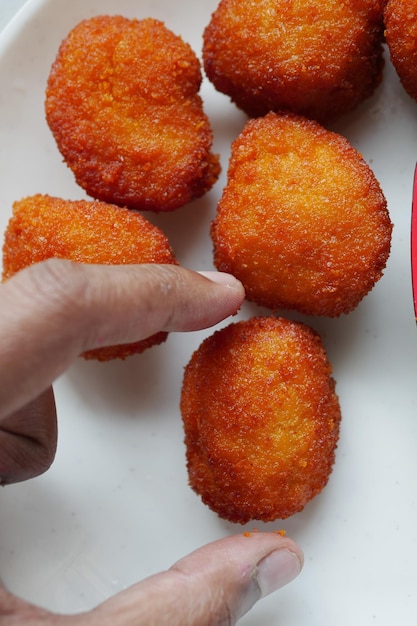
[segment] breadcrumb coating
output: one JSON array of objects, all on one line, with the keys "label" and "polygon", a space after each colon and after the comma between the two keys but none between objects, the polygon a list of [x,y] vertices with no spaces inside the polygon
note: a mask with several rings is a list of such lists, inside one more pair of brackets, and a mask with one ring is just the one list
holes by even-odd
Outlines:
[{"label": "breadcrumb coating", "polygon": [[329,0],[322,2],[310,0],[221,0],[204,33],[203,58],[206,74],[218,90],[230,96],[233,101],[250,116],[262,116],[273,110],[289,110],[323,122],[330,120],[353,109],[366,98],[372,95],[382,78],[383,60],[383,37],[382,0]]},{"label": "breadcrumb coating", "polygon": [[[51,258],[58,258],[80,263],[107,264],[141,264],[146,263],[177,264],[174,254],[164,233],[137,212],[101,202],[81,200],[71,201],[45,195],[37,194],[14,203],[12,216],[6,228],[3,249],[3,281],[9,278],[17,272],[30,265]],[[160,332],[146,339],[133,343],[115,346],[108,346],[85,352],[82,356],[87,359],[94,359],[104,361],[116,358],[125,358],[130,355],[143,352],[147,348],[161,343],[167,339],[167,332]]]},{"label": "breadcrumb coating", "polygon": [[180,207],[209,190],[217,180],[220,171],[219,158],[211,152],[213,135],[199,92],[202,77],[199,60],[189,45],[165,27],[162,22],[150,18],[142,20],[104,15],[85,20],[78,24],[62,42],[48,78],[45,103],[46,119],[64,159],[73,172],[78,183],[92,197],[108,202],[141,210],[168,211]]},{"label": "breadcrumb coating", "polygon": [[411,97],[417,101],[417,0],[388,0],[384,8],[385,35],[387,44],[389,48],[391,59],[404,88]]},{"label": "breadcrumb coating", "polygon": [[308,315],[320,315],[335,317],[353,310],[381,277],[390,252],[392,226],[385,197],[375,176],[360,154],[341,135],[326,130],[316,122],[293,114],[271,113],[264,117],[250,120],[232,147],[227,184],[220,199],[211,229],[214,251],[214,262],[218,270],[232,273],[243,282],[248,299],[273,310],[292,309]]},{"label": "breadcrumb coating", "polygon": [[288,517],[299,511],[325,487],[332,470],[339,435],[341,412],[330,365],[318,334],[308,326],[282,318],[259,317],[231,324],[205,339],[193,355],[185,370],[181,398],[181,410],[184,424],[187,465],[190,485],[206,504],[221,517],[233,522],[244,523],[253,520],[271,521]]}]

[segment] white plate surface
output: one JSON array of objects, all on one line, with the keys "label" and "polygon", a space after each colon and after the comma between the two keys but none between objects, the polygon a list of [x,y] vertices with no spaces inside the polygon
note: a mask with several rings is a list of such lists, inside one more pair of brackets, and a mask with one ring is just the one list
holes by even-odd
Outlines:
[{"label": "white plate surface", "polygon": [[[292,317],[306,321],[321,333],[333,366],[343,413],[343,424],[335,468],[326,490],[301,512],[288,520],[271,524],[249,524],[247,528],[283,528],[304,547],[305,571],[290,586],[262,601],[241,623],[247,625],[328,626],[415,624],[417,613],[417,453],[417,334],[412,305],[409,240],[412,179],[417,153],[417,106],[404,92],[386,54],[385,80],[372,99],[333,127],[361,151],[382,185],[394,224],[392,252],[383,278],[353,314],[336,319]],[[125,586],[161,569],[205,542],[246,529],[224,522],[202,504],[187,485],[181,420],[178,407],[183,368],[208,331],[170,336],[166,344],[124,362],[105,364],[79,361],[54,385],[61,427],[56,461],[46,476],[0,491],[0,577],[13,591],[34,602],[62,612],[87,609]],[[102,13],[119,13],[129,17],[156,17],[189,42],[200,56],[203,30],[217,1],[125,0],[31,0],[0,37],[0,230],[5,229],[13,200],[39,192],[70,198],[84,197],[59,154],[44,120],[43,104],[46,79],[59,44],[71,27],[83,18]],[[195,269],[212,269],[212,254],[208,231],[225,178],[230,144],[244,125],[245,117],[205,81],[201,92],[215,132],[215,150],[222,154],[223,174],[213,191],[204,198],[169,215],[148,216],[167,233],[181,263]],[[243,318],[265,312],[247,303],[239,316]]]}]

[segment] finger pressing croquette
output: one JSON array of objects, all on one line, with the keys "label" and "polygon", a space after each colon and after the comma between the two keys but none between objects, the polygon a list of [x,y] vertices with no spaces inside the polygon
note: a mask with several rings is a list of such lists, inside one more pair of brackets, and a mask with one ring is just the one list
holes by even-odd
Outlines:
[{"label": "finger pressing croquette", "polygon": [[[146,263],[177,264],[174,254],[164,233],[137,212],[98,201],[77,200],[73,201],[39,194],[22,199],[14,203],[12,216],[6,229],[3,248],[3,279],[6,280],[25,267],[50,258],[59,258],[81,263],[108,264],[141,264]],[[118,358],[123,359],[132,354],[141,353],[147,348],[165,341],[167,337],[167,332],[160,332],[146,339],[133,343],[115,346],[107,346],[83,353],[85,358],[103,361]]]}]

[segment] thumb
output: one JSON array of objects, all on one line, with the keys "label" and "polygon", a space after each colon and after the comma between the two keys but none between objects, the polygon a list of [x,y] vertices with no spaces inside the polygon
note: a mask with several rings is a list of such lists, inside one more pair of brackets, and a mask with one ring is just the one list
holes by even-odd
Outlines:
[{"label": "thumb", "polygon": [[280,588],[296,577],[302,569],[303,554],[295,542],[276,533],[259,533],[255,532],[233,536],[208,544],[182,559],[166,572],[155,575],[111,598],[89,614],[92,624],[125,626],[133,624],[137,626],[232,626],[261,598]]}]

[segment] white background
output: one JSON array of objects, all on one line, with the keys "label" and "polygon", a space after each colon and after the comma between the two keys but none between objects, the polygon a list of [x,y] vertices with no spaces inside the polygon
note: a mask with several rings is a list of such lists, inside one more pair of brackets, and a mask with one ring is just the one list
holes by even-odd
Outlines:
[{"label": "white background", "polygon": [[[409,240],[412,178],[417,154],[417,106],[403,91],[386,53],[385,79],[375,95],[354,113],[335,124],[334,129],[344,134],[371,165],[385,192],[394,225],[392,250],[385,275],[354,313],[335,320],[301,318],[321,333],[334,369],[343,415],[342,431],[335,468],[327,488],[298,515],[277,524],[249,524],[247,528],[283,528],[303,546],[306,560],[302,575],[286,588],[261,602],[241,623],[247,626],[290,626],[415,625],[417,614],[416,572],[417,546],[416,478],[417,474],[417,334],[412,306]],[[60,422],[60,437],[56,462],[44,477],[0,491],[0,576],[14,592],[57,611],[76,611],[88,608],[122,588],[167,566],[202,543],[246,529],[223,521],[205,507],[187,486],[181,420],[178,407],[183,368],[207,332],[170,336],[166,344],[123,363],[105,364],[78,362],[55,385]],[[37,0],[4,31],[0,44],[0,228],[4,231],[13,201],[29,193],[44,192],[70,198],[84,197],[60,158],[43,118],[43,88],[57,47],[70,28],[83,17],[103,12],[164,19],[168,26],[185,37],[200,55],[202,30],[217,2],[157,0]],[[222,154],[223,175],[213,191],[200,201],[167,216],[149,216],[167,233],[181,263],[196,269],[211,269],[212,263],[208,230],[225,178],[230,143],[242,127],[246,118],[205,82],[201,91],[215,132],[215,150]],[[0,0],[2,25],[21,1]],[[242,318],[264,312],[247,303],[241,313]]]}]

